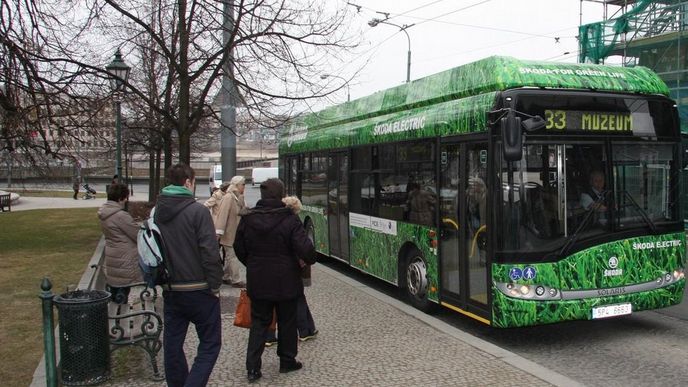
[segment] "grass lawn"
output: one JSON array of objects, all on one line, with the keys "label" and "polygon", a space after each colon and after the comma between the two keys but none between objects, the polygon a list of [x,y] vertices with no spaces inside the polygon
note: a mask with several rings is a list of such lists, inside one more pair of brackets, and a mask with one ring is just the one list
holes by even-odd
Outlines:
[{"label": "grass lawn", "polygon": [[53,293],[58,294],[64,292],[67,286],[77,284],[101,236],[101,231],[95,208],[20,211],[0,214],[0,289],[0,344],[0,379],[5,386],[26,386],[30,383],[43,351],[40,284],[43,277],[48,277],[53,285]]}]

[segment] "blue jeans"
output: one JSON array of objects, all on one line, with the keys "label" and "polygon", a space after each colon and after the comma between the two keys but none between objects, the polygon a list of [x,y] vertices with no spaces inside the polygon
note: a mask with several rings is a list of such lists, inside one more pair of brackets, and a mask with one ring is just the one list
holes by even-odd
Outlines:
[{"label": "blue jeans", "polygon": [[[164,351],[164,361],[167,385],[171,387],[201,387],[206,385],[218,357],[221,346],[221,323],[219,299],[209,290],[184,292],[170,291],[163,291],[164,305],[164,329],[163,333]],[[199,340],[196,357],[190,371],[188,366],[184,349],[184,344],[189,323],[194,324]]]}]

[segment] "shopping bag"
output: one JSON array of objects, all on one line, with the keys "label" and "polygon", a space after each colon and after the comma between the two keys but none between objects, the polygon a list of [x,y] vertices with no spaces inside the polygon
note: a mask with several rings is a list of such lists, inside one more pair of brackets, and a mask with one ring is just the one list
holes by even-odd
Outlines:
[{"label": "shopping bag", "polygon": [[247,328],[251,328],[251,308],[250,299],[247,293],[246,289],[241,289],[238,303],[236,309],[235,314],[234,325],[240,327]]},{"label": "shopping bag", "polygon": [[[239,327],[246,328],[251,328],[251,302],[246,290],[247,289],[241,289],[238,303],[236,309],[235,314],[234,325]],[[273,318],[271,323],[269,329],[273,331],[276,329],[277,317],[275,312],[273,312]]]}]

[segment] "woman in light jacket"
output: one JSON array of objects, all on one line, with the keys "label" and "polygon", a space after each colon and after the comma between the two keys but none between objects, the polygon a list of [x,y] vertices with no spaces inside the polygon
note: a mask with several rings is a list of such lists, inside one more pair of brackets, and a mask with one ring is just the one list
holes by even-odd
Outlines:
[{"label": "woman in light jacket", "polygon": [[106,281],[114,303],[127,303],[130,286],[143,281],[142,273],[139,267],[138,261],[137,238],[139,226],[124,208],[129,196],[129,190],[126,184],[117,183],[110,185],[107,194],[107,202],[99,209],[98,214],[105,239],[105,271]]},{"label": "woman in light jacket", "polygon": [[213,192],[210,198],[203,203],[204,206],[209,209],[213,218],[217,216],[220,206],[219,206],[222,199],[230,185],[230,182],[223,182],[220,187]]}]

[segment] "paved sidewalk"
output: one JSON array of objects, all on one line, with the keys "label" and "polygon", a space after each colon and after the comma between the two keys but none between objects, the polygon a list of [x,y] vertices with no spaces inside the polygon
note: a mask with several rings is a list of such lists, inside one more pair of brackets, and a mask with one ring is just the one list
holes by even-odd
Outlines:
[{"label": "paved sidewalk", "polygon": [[84,200],[80,199],[76,200],[69,198],[39,197],[28,197],[22,196],[16,201],[12,203],[12,212],[19,211],[39,209],[75,208],[88,208],[90,207],[97,208],[103,205],[106,200],[105,195],[100,195],[96,199]]},{"label": "paved sidewalk", "polygon": [[[300,343],[298,359],[305,364],[302,370],[287,374],[278,373],[279,363],[275,347],[266,348],[263,358],[263,376],[256,386],[402,386],[412,385],[433,386],[572,386],[579,385],[574,381],[457,329],[317,263],[313,268],[314,284],[305,291],[320,334],[315,340]],[[223,347],[208,386],[246,386],[245,353],[249,330],[232,326],[234,310],[239,290],[223,285],[222,293]],[[151,369],[142,356],[141,363],[134,367],[121,365],[113,358],[113,379],[103,386],[165,386],[164,382],[150,381]],[[190,328],[186,346],[190,364],[197,344],[195,332]]]}]

